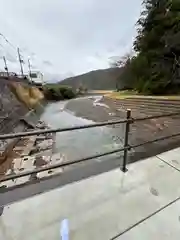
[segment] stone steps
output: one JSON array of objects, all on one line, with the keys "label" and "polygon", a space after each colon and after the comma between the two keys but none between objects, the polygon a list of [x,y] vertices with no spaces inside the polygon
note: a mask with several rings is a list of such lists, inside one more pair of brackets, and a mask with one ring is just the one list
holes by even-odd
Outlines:
[{"label": "stone steps", "polygon": [[139,115],[141,114],[146,116],[160,114],[167,114],[175,112],[180,112],[180,101],[176,101],[174,100],[176,103],[178,102],[178,104],[163,104],[161,99],[161,104],[158,100],[157,103],[154,99],[153,101],[145,99],[147,101],[145,101],[142,99],[138,99],[137,101],[133,99],[114,100],[110,99],[105,99],[105,101],[107,104],[111,104],[111,107],[113,104],[113,108],[117,110],[125,112],[127,109],[131,109],[133,111],[135,115]]},{"label": "stone steps", "polygon": [[143,105],[147,106],[151,105],[149,106],[154,106],[154,107],[158,106],[167,107],[180,108],[180,104],[163,103],[158,103],[152,102],[148,101],[150,102],[140,101],[137,102],[132,100],[131,101],[129,100],[125,101],[127,100],[119,100],[121,101],[116,102],[118,101],[113,101],[116,105],[129,104],[138,105],[136,106],[142,105],[143,107]]},{"label": "stone steps", "polygon": [[[126,115],[126,112],[129,107],[132,112],[132,117],[136,118],[140,117],[153,116],[161,114],[167,114],[175,112],[180,112],[180,101],[168,101],[166,100],[164,105],[162,100],[157,100],[159,101],[148,99],[135,99],[130,99],[117,100],[107,99],[104,100],[106,104],[112,107],[116,113],[112,120],[117,120],[122,118],[122,111],[125,119]],[[180,131],[180,125],[179,123],[180,115],[175,117],[165,117],[157,119],[145,120],[140,122],[136,122],[131,125],[130,132],[130,138],[129,140],[131,144],[136,144],[141,143],[158,138],[165,136],[168,136],[172,134],[179,133]],[[172,139],[165,142],[172,142]],[[165,143],[157,143],[161,145]],[[152,145],[158,145],[156,143]],[[175,103],[174,106],[172,103]]]},{"label": "stone steps", "polygon": [[[143,99],[144,98],[138,99],[131,98],[129,99],[120,99],[116,100],[108,98],[104,98],[101,102],[110,107],[111,111],[116,116],[112,116],[109,120],[119,121],[118,120],[126,118],[126,112],[128,108],[131,109],[133,118],[138,118],[150,116],[154,116],[162,114],[167,114],[177,112],[179,112],[180,108],[180,100],[167,100]],[[129,145],[135,145],[142,144],[146,142],[155,140],[156,139],[174,134],[180,133],[180,115],[176,116],[166,117],[155,119],[138,121],[131,124],[129,135]],[[160,141],[149,144],[133,149],[132,150],[132,155],[129,160],[130,162],[138,160],[141,158],[148,157],[171,149],[179,146],[180,140],[180,136],[172,138]],[[120,137],[123,142],[124,136],[125,124],[118,124],[116,128],[116,135]],[[135,158],[137,160],[131,160]]]},{"label": "stone steps", "polygon": [[151,108],[153,109],[148,108],[150,109],[144,108],[140,108],[136,107],[132,108],[124,107],[123,109],[119,108],[119,111],[123,111],[122,110],[125,112],[128,110],[126,109],[131,109],[132,116],[136,118],[137,117],[150,116],[154,116],[162,114],[168,114],[175,113],[179,113],[179,118],[180,116],[180,111],[172,111],[164,109],[163,110],[157,109],[155,109]]},{"label": "stone steps", "polygon": [[180,108],[175,108],[174,106],[174,108],[159,106],[143,105],[126,104],[121,104],[123,105],[117,105],[117,109],[120,110],[122,109],[125,110],[129,109],[134,110],[141,110],[143,111],[144,109],[146,113],[147,111],[147,113],[151,111],[154,112],[156,111],[160,113],[174,113],[179,112],[180,114]]},{"label": "stone steps", "polygon": [[180,104],[180,98],[179,100],[167,99],[168,98],[162,99],[162,98],[160,99],[156,98],[158,99],[153,98],[141,97],[136,98],[138,97],[127,97],[129,98],[119,99],[114,99],[114,101],[118,101],[120,100],[139,102],[143,101],[144,102],[159,103],[159,104],[162,103],[166,104],[167,103],[176,105],[175,104],[179,105],[177,104]]},{"label": "stone steps", "polygon": [[147,101],[149,102],[142,101],[138,101],[138,102],[131,100],[120,100],[118,101],[113,101],[116,106],[123,106],[121,105],[126,106],[132,105],[135,106],[148,106],[156,108],[158,107],[167,108],[180,109],[180,103],[178,104],[162,103],[160,103],[156,102],[158,103]]}]

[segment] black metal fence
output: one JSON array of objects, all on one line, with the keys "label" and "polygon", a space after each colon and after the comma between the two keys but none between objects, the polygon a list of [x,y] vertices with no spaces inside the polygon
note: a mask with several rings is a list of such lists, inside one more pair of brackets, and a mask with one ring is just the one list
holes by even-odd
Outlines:
[{"label": "black metal fence", "polygon": [[133,118],[131,115],[131,110],[127,110],[126,114],[126,118],[118,121],[111,121],[80,126],[78,126],[65,128],[61,128],[42,130],[33,131],[7,134],[0,135],[0,140],[19,138],[30,136],[43,134],[63,132],[72,131],[83,129],[87,129],[92,128],[106,126],[112,126],[118,124],[126,124],[125,126],[124,139],[124,146],[125,147],[114,150],[98,154],[68,162],[64,163],[59,163],[49,166],[40,167],[33,170],[29,170],[16,174],[10,174],[3,177],[0,181],[0,183],[8,180],[12,180],[33,174],[34,174],[54,169],[68,166],[79,163],[85,162],[96,158],[101,157],[115,153],[124,152],[123,159],[123,163],[121,167],[120,167],[124,174],[127,170],[127,162],[128,152],[129,150],[137,148],[144,145],[164,140],[175,137],[180,136],[180,132],[175,134],[167,135],[169,136],[162,137],[135,145],[130,145],[129,143],[129,139],[130,125],[133,123],[142,121],[167,117],[171,117],[180,115],[180,112],[176,112],[174,113],[157,115],[140,118]]}]

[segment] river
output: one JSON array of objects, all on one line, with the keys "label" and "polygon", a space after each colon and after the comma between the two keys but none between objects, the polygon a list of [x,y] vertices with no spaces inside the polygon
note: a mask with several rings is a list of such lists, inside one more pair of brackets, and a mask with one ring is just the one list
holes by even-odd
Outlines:
[{"label": "river", "polygon": [[[74,131],[59,133],[57,133],[56,138],[56,143],[54,151],[56,152],[60,152],[63,157],[65,161],[69,161],[81,158],[90,156],[90,155],[109,151],[122,147],[121,141],[116,138],[115,129],[108,127],[99,127],[97,128],[85,129]],[[89,124],[94,122],[80,117],[75,116],[75,112],[65,110],[65,105],[69,102],[67,101],[62,101],[54,103],[49,103],[45,108],[45,110],[41,117],[41,119],[51,126],[53,128],[60,128],[76,126]],[[97,104],[99,97],[94,97],[94,105],[98,105]],[[98,158],[97,161],[101,161],[103,159],[108,157]],[[101,108],[107,107],[102,105]],[[70,101],[77,101],[76,99]],[[84,100],[80,98],[81,102]],[[114,156],[118,156],[115,153]]]}]

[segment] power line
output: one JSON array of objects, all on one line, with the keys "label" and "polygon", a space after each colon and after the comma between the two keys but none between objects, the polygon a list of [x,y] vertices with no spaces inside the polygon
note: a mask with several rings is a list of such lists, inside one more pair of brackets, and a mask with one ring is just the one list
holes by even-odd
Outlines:
[{"label": "power line", "polygon": [[[6,46],[4,46],[0,43],[1,48],[5,51],[5,53],[9,55],[11,57],[17,61],[17,59],[4,47]],[[1,35],[1,34],[0,33],[0,35]]]},{"label": "power line", "polygon": [[[17,47],[10,41],[8,39],[5,35],[0,32],[0,36],[4,39],[6,43],[10,45],[11,47],[15,52],[16,54],[17,52]],[[18,49],[18,59],[20,63],[21,67],[20,65],[21,71],[21,75],[23,72],[23,68],[22,63],[25,63],[23,59],[24,57],[25,56],[21,56],[23,55],[19,53],[21,52],[21,53],[23,52],[22,49],[21,50],[18,46],[19,51]],[[1,47],[5,49],[6,53],[7,51],[9,55],[14,58],[14,56],[8,52],[2,44],[0,44]],[[26,56],[25,58],[29,58],[28,57],[26,52]],[[29,65],[29,61],[28,59],[28,63]]]},{"label": "power line", "polygon": [[0,47],[4,50],[4,54],[3,52],[2,55],[0,57],[3,61],[6,54],[7,56],[6,63],[9,57],[10,57],[16,60],[14,61],[18,61],[17,60],[13,55],[6,51],[6,50],[2,44],[0,44]]},{"label": "power line", "polygon": [[7,43],[15,50],[16,50],[16,48],[5,36],[1,33],[0,32],[0,36],[2,36]]},{"label": "power line", "polygon": [[[21,74],[23,77],[24,73],[23,70],[23,66],[22,64],[24,63],[22,54],[20,52],[20,48],[15,49],[17,48],[3,35],[5,34],[0,33],[0,35],[5,41],[7,43],[13,48],[13,50],[18,51],[15,53],[18,53],[18,58],[20,65]],[[7,49],[1,44],[0,44],[1,46],[6,52],[10,56],[14,58],[11,53],[10,54],[8,50],[7,52]],[[6,65],[5,68],[7,68]],[[6,60],[5,58],[5,60],[4,63]],[[7,63],[6,64],[7,66]]]},{"label": "power line", "polygon": [[[0,37],[1,35],[6,42],[7,43],[12,47],[15,52],[17,52],[17,47],[8,40],[6,36],[5,38],[5,35],[1,33],[0,32]],[[20,49],[22,53],[23,51],[23,50],[19,48],[19,51]]]},{"label": "power line", "polygon": [[[10,42],[7,38],[7,37],[4,36],[4,34],[0,33],[0,36],[3,37],[3,38],[6,42],[7,43],[12,47],[16,54],[17,54],[17,47],[15,47],[15,45]],[[9,55],[11,55],[12,58],[12,54],[9,53],[9,50],[8,52],[2,44],[0,45],[7,51]],[[20,48],[19,49],[20,51]],[[21,55],[21,57],[22,57],[22,56]]]}]

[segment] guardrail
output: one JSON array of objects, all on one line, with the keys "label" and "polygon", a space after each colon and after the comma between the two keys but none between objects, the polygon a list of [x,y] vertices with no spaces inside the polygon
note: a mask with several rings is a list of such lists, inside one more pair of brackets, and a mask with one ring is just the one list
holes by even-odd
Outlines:
[{"label": "guardrail", "polygon": [[9,180],[13,180],[33,174],[50,170],[75,164],[84,162],[100,157],[120,152],[124,152],[123,159],[123,163],[121,167],[120,167],[124,174],[127,170],[127,163],[128,151],[144,145],[156,142],[165,140],[166,139],[175,137],[180,136],[180,133],[173,134],[153,140],[145,142],[140,144],[134,145],[129,145],[129,139],[130,125],[135,122],[139,122],[141,121],[161,118],[166,117],[171,117],[180,115],[180,112],[177,112],[168,114],[164,114],[146,117],[140,118],[132,118],[131,114],[131,110],[127,110],[126,115],[126,119],[121,120],[117,121],[111,121],[80,126],[78,126],[65,128],[61,128],[42,130],[26,132],[15,133],[7,134],[0,135],[0,140],[11,139],[13,139],[19,137],[23,137],[43,134],[63,132],[72,131],[83,129],[96,128],[94,127],[110,126],[118,124],[126,124],[125,128],[124,137],[124,146],[125,147],[114,150],[98,154],[68,162],[64,163],[58,163],[50,166],[40,167],[33,170],[29,170],[16,174],[11,174],[7,175],[0,180],[0,183]]}]

